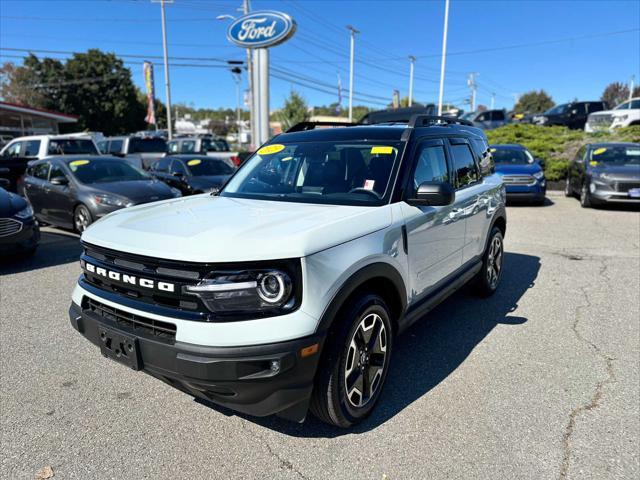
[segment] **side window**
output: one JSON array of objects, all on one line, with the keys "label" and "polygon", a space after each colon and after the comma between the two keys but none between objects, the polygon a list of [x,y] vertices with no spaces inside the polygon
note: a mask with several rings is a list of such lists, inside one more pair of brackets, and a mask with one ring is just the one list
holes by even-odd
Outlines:
[{"label": "side window", "polygon": [[123,140],[112,140],[110,143],[109,147],[108,152],[112,154],[119,154],[122,152],[123,144]]},{"label": "side window", "polygon": [[475,162],[471,151],[469,145],[465,144],[455,144],[450,146],[453,157],[453,163],[456,174],[458,188],[463,188],[478,181],[479,177]]},{"label": "side window", "polygon": [[49,180],[50,180],[57,177],[63,177],[67,178],[61,166],[56,165],[52,165],[49,175]]},{"label": "side window", "polygon": [[24,151],[23,156],[28,157],[37,157],[39,153],[41,141],[39,140],[33,140],[25,142],[25,147]]},{"label": "side window", "polygon": [[484,139],[476,138],[472,138],[471,141],[472,146],[476,155],[480,160],[480,172],[481,176],[487,176],[495,173],[495,165],[492,154],[487,143]]},{"label": "side window", "polygon": [[181,152],[184,153],[194,153],[195,151],[195,141],[189,140],[187,141],[183,141],[182,144]]},{"label": "side window", "polygon": [[153,166],[153,170],[158,172],[167,173],[169,172],[169,167],[171,163],[171,159],[167,158],[165,158],[158,160]]},{"label": "side window", "polygon": [[7,156],[12,157],[16,157],[20,156],[21,150],[23,143],[21,142],[16,142],[12,144],[11,144],[5,152]]},{"label": "side window", "polygon": [[179,143],[175,141],[171,141],[173,142],[169,142],[168,147],[168,152],[171,153],[178,153],[179,151]]},{"label": "side window", "polygon": [[476,117],[475,121],[479,121],[477,122],[484,121],[489,121],[490,117],[490,112],[485,112]]},{"label": "side window", "polygon": [[101,141],[97,143],[98,148],[100,152],[100,153],[105,154],[108,152],[108,142],[106,141]]},{"label": "side window", "polygon": [[411,186],[412,190],[412,194],[415,194],[419,185],[425,182],[449,182],[449,177],[444,149],[443,145],[423,145],[417,155],[417,159],[413,176],[413,182]]},{"label": "side window", "polygon": [[505,119],[505,115],[504,111],[500,110],[496,110],[492,112],[492,120],[497,121],[504,121]]},{"label": "side window", "polygon": [[33,176],[39,179],[43,180],[47,180],[48,178],[49,169],[50,165],[48,162],[44,162],[35,166],[33,169]]},{"label": "side window", "polygon": [[574,105],[572,110],[576,110],[578,112],[575,114],[579,115],[582,115],[587,113],[586,110],[586,105],[588,104],[582,103],[578,103]]},{"label": "side window", "polygon": [[585,153],[586,149],[585,145],[578,150],[574,159],[575,162],[579,162],[583,160]]},{"label": "side window", "polygon": [[177,160],[174,160],[171,166],[171,173],[178,173],[184,175],[187,173],[185,168],[181,161]]}]

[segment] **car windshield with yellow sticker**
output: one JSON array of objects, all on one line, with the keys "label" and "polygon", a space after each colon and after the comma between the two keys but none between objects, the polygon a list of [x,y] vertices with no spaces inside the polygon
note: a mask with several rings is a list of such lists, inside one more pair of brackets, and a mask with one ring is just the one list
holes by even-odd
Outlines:
[{"label": "car windshield with yellow sticker", "polygon": [[262,147],[256,153],[230,181],[220,195],[224,196],[289,201],[296,202],[351,205],[379,205],[390,190],[391,179],[395,171],[399,153],[402,149],[401,142],[389,141],[378,143],[364,141],[352,142],[318,141],[319,142],[275,143]]},{"label": "car windshield with yellow sticker", "polygon": [[200,157],[202,158],[195,158],[186,160],[186,165],[192,176],[209,176],[230,175],[234,172],[234,168],[229,165],[222,160],[214,158]]},{"label": "car windshield with yellow sticker", "polygon": [[604,147],[600,147],[592,150],[590,163],[593,167],[602,164],[616,164],[634,166],[640,166],[640,144],[636,145],[612,145]]},{"label": "car windshield with yellow sticker", "polygon": [[66,162],[71,174],[80,182],[84,184],[108,183],[115,182],[149,180],[151,177],[125,160],[117,159],[97,158],[95,157],[91,159],[76,159]]}]

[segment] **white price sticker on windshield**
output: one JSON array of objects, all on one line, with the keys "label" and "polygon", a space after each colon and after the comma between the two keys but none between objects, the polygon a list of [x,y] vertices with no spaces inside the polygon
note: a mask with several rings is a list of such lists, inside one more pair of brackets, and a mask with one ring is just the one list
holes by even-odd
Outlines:
[{"label": "white price sticker on windshield", "polygon": [[364,189],[372,191],[374,188],[375,181],[370,179],[366,179],[364,183]]}]

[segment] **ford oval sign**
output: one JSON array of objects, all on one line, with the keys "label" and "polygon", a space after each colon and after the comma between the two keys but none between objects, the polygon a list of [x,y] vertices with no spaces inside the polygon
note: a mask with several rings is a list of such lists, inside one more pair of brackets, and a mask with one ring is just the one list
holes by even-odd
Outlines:
[{"label": "ford oval sign", "polygon": [[294,34],[296,27],[295,21],[288,15],[280,12],[272,11],[256,11],[238,18],[228,27],[227,36],[230,42],[245,48],[264,48],[274,46],[285,41]]}]

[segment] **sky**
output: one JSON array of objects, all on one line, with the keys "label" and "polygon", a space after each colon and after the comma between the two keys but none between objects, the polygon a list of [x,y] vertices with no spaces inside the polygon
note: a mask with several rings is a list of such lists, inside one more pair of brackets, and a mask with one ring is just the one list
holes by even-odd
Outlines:
[{"label": "sky", "polygon": [[[495,108],[513,108],[514,96],[535,89],[545,89],[557,104],[576,99],[587,100],[598,99],[606,85],[614,81],[628,83],[633,74],[640,83],[640,1],[561,0],[507,1],[451,0],[450,8],[444,100],[461,106],[470,96],[467,80],[469,73],[476,73],[477,102],[489,106],[495,93]],[[338,101],[338,75],[344,89],[349,85],[349,23],[361,31],[356,37],[354,104],[382,108],[391,101],[394,88],[406,97],[409,86],[409,55],[415,56],[414,100],[422,103],[437,102],[445,1],[252,0],[251,10],[277,10],[290,14],[297,23],[297,31],[287,43],[271,48],[271,109],[279,108],[292,89],[302,94],[310,105],[326,105]],[[0,0],[0,62],[12,61],[19,64],[26,51],[56,58],[69,57],[68,53],[97,48],[124,56],[136,84],[143,88],[142,59],[154,61],[156,96],[165,101],[162,56],[160,5],[152,0]],[[216,20],[217,15],[239,15],[240,0],[175,0],[166,7],[169,50],[172,101],[205,108],[236,107],[236,85],[225,61],[246,59],[245,51],[229,43],[225,36],[229,20]],[[242,89],[246,88],[246,74],[242,76]],[[347,106],[346,91],[341,104]]]}]

